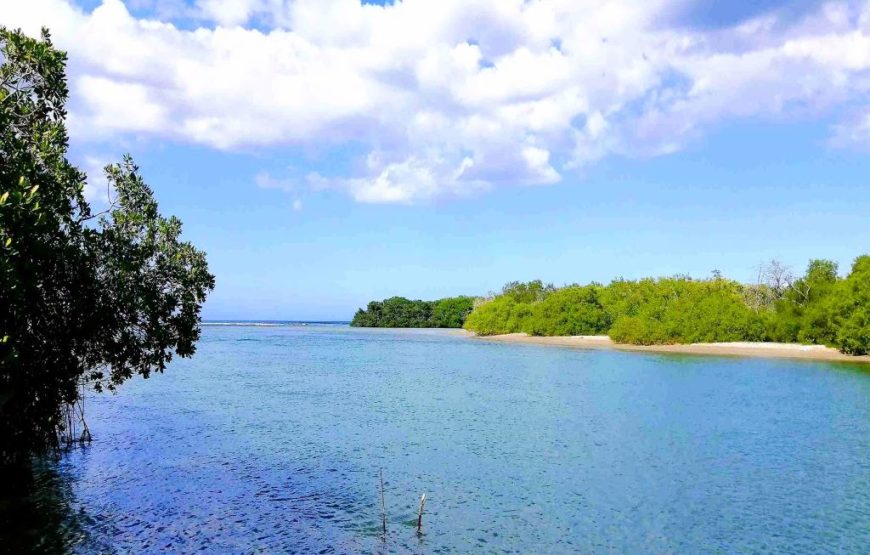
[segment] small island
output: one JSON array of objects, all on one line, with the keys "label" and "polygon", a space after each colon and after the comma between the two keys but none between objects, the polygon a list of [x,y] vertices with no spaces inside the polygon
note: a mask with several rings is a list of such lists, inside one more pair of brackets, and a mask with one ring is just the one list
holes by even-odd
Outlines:
[{"label": "small island", "polygon": [[394,297],[380,301],[373,301],[368,304],[366,309],[359,309],[355,314],[350,325],[354,327],[415,328],[461,328],[474,305],[474,297],[458,296],[439,299],[434,301],[412,300],[402,297]]},{"label": "small island", "polygon": [[834,360],[870,361],[870,272],[870,255],[857,256],[848,275],[840,277],[835,261],[812,259],[802,277],[794,276],[786,266],[775,260],[759,266],[757,283],[745,284],[724,277],[716,270],[709,278],[697,279],[685,275],[634,280],[618,278],[607,284],[572,284],[559,287],[538,281],[507,283],[499,293],[475,298],[465,296],[426,301],[394,297],[358,310],[351,325],[361,327],[424,327],[463,328],[476,335],[506,341],[591,348],[605,347],[704,354],[729,354]]}]

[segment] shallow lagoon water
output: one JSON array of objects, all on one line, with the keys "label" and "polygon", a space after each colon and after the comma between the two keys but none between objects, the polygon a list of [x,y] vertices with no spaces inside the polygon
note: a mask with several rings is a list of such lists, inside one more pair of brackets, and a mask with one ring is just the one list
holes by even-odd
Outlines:
[{"label": "shallow lagoon water", "polygon": [[[324,553],[389,552],[620,552],[643,553],[728,552],[865,552],[870,542],[870,372],[849,365],[796,361],[661,355],[489,343],[440,330],[360,330],[342,326],[206,326],[195,358],[173,362],[164,375],[131,380],[116,394],[88,398],[87,411],[95,442],[46,466],[48,494],[61,515],[47,525],[67,548],[81,552],[301,552]],[[380,532],[378,470],[384,474],[389,532],[385,539]],[[416,506],[423,491],[428,495],[422,536],[414,528]]]}]

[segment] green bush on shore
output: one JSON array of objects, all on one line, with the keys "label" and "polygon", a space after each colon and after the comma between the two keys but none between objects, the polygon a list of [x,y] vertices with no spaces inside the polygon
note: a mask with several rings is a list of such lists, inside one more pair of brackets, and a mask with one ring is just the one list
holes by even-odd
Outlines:
[{"label": "green bush on shore", "polygon": [[525,331],[525,324],[531,312],[531,303],[516,302],[511,296],[503,296],[484,303],[473,310],[465,321],[463,328],[474,331],[480,335],[490,335]]},{"label": "green bush on shore", "polygon": [[587,286],[570,286],[554,291],[541,301],[532,305],[530,317],[525,331],[533,335],[543,336],[566,335],[592,335],[606,333],[611,323],[610,315],[604,310],[600,298],[602,288],[596,284]]},{"label": "green bush on shore", "polygon": [[862,256],[857,259],[853,265],[850,275],[844,280],[837,283],[830,306],[830,322],[835,334],[833,344],[848,354],[860,355],[870,353],[870,256]]},{"label": "green bush on shore", "polygon": [[684,276],[667,278],[632,280],[616,279],[608,285],[569,286],[558,288],[535,281],[525,283],[511,282],[497,295],[475,307],[465,320],[464,328],[482,335],[490,335],[520,332],[543,336],[608,334],[614,341],[641,345],[708,342],[749,341],[779,341],[830,345],[850,354],[870,353],[870,255],[856,258],[848,277],[838,278],[836,263],[812,259],[803,278],[793,279],[775,262],[770,282],[747,285],[723,278],[717,273],[713,278],[697,280]]}]

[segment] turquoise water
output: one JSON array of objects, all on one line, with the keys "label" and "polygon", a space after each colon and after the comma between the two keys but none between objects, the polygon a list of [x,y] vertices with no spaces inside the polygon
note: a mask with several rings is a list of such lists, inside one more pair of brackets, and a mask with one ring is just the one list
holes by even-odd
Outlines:
[{"label": "turquoise water", "polygon": [[[661,553],[728,552],[861,553],[870,545],[870,373],[857,366],[771,360],[656,355],[489,343],[438,330],[361,330],[340,326],[240,327],[208,326],[194,359],[174,362],[165,375],[131,381],[117,394],[87,400],[93,443],[46,467],[42,482],[58,515],[49,525],[66,546],[78,551],[161,552],[606,552]],[[377,483],[382,468],[389,533],[382,537]],[[428,498],[422,536],[415,533],[415,508],[423,491]]]}]

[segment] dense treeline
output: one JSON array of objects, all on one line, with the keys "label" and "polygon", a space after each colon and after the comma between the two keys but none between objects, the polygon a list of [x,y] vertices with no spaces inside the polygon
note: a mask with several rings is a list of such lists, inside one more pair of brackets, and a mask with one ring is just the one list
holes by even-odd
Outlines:
[{"label": "dense treeline", "polygon": [[412,300],[401,297],[392,297],[381,302],[375,301],[369,303],[366,309],[359,309],[354,316],[351,325],[356,327],[447,328],[460,328],[473,307],[474,301],[473,297],[459,296],[434,301]]},{"label": "dense treeline", "polygon": [[850,354],[870,353],[870,255],[857,257],[845,279],[839,277],[836,263],[825,260],[811,260],[804,276],[797,279],[781,264],[774,261],[760,268],[758,283],[749,285],[723,278],[717,271],[712,278],[698,280],[685,276],[635,280],[616,279],[609,284],[571,285],[559,288],[537,281],[508,283],[499,294],[480,302],[466,320],[463,327],[482,335],[522,332],[540,336],[608,334],[614,341],[635,344],[659,344],[737,341],[770,341],[824,344]]}]

